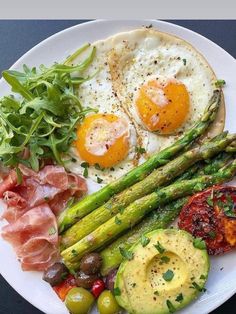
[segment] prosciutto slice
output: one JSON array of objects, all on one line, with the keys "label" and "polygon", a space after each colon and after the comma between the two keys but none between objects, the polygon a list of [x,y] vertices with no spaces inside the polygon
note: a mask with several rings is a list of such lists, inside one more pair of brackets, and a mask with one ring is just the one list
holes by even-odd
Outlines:
[{"label": "prosciutto slice", "polygon": [[0,184],[0,198],[2,197],[7,207],[2,216],[9,224],[2,229],[2,237],[11,243],[15,250],[23,270],[44,270],[58,260],[59,256],[58,243],[58,235],[56,215],[65,209],[69,200],[73,197],[78,198],[82,196],[87,190],[87,186],[84,179],[71,173],[67,173],[63,167],[59,166],[47,165],[37,173],[23,165],[18,165],[22,176],[22,180],[21,184],[17,184],[17,174],[15,170],[11,170],[8,175]]},{"label": "prosciutto slice", "polygon": [[44,203],[48,203],[52,210],[56,215],[65,209],[67,203],[72,196],[79,198],[87,191],[86,181],[82,178],[73,174],[67,173],[63,167],[59,166],[47,165],[37,173],[23,165],[18,165],[23,177],[22,183],[17,186],[17,177],[16,173],[13,169],[0,185],[0,197],[2,197],[7,205],[7,210],[3,213],[2,218],[6,219],[10,223],[15,221],[23,214],[30,209]]},{"label": "prosciutto slice", "polygon": [[2,237],[11,244],[14,248],[20,262],[23,270],[35,270],[40,271],[53,264],[57,260],[59,259],[59,252],[57,247],[58,241],[57,223],[56,218],[47,204],[43,204],[28,211],[19,218],[13,223],[7,225],[2,228]]}]

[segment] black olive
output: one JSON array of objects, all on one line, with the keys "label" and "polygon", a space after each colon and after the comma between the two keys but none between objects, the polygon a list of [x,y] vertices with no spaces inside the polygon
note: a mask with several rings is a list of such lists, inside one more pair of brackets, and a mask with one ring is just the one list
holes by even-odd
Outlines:
[{"label": "black olive", "polygon": [[77,286],[82,287],[86,289],[88,289],[92,288],[94,282],[98,279],[99,279],[99,276],[95,274],[88,275],[83,272],[84,271],[79,271],[77,274],[76,278],[76,282]]},{"label": "black olive", "polygon": [[114,284],[117,272],[117,269],[114,269],[110,271],[106,277],[105,284],[107,289],[113,291],[114,289]]},{"label": "black olive", "polygon": [[57,262],[51,266],[46,270],[44,272],[43,276],[43,280],[47,282],[52,286],[58,285],[59,284],[65,279],[68,274],[68,271],[65,265],[61,263]]},{"label": "black olive", "polygon": [[100,273],[99,272],[102,265],[102,260],[101,256],[97,253],[91,253],[86,255],[81,259],[80,268],[82,271],[83,272],[88,275]]}]

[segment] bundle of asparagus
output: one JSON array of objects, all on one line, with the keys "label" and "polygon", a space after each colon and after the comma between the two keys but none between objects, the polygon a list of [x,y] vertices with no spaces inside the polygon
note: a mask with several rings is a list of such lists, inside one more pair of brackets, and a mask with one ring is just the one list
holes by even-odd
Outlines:
[{"label": "bundle of asparagus", "polygon": [[[179,140],[174,144],[150,158],[147,162],[133,170],[120,179],[110,184],[99,191],[87,197],[76,205],[63,213],[59,220],[61,232],[65,230],[71,225],[75,224],[62,235],[61,249],[63,250],[61,254],[67,267],[72,270],[78,269],[80,260],[86,253],[103,248],[112,241],[116,240],[101,252],[103,259],[103,275],[111,269],[118,266],[122,259],[119,248],[128,249],[142,234],[154,229],[167,226],[172,220],[176,218],[180,210],[187,200],[186,196],[202,190],[209,186],[230,180],[236,172],[236,163],[232,156],[236,149],[236,135],[229,135],[225,132],[193,149],[186,151],[193,142],[204,133],[207,128],[214,119],[220,102],[220,91],[215,91],[210,104],[201,120]],[[212,162],[202,167],[200,160],[207,160],[218,155]],[[120,238],[117,238],[130,228],[134,228]],[[156,210],[154,215],[149,214],[152,210]],[[176,157],[181,151],[180,155]]]},{"label": "bundle of asparagus", "polygon": [[63,236],[61,242],[61,249],[64,249],[74,244],[89,234],[102,224],[118,213],[123,211],[129,204],[142,197],[151,193],[158,188],[168,183],[195,163],[200,160],[204,159],[208,159],[215,155],[219,152],[223,150],[236,139],[236,135],[228,135],[224,132],[212,140],[204,144],[186,152],[168,163],[164,166],[155,170],[148,176],[144,179],[136,184],[113,197],[109,201],[86,216],[69,229]]}]

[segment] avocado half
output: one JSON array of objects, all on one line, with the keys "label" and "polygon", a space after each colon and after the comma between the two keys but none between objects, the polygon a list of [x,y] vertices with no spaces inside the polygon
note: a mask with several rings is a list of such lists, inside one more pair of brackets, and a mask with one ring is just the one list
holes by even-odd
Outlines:
[{"label": "avocado half", "polygon": [[150,242],[145,246],[138,242],[129,250],[133,253],[133,259],[122,262],[117,273],[115,284],[116,291],[120,291],[116,296],[117,302],[130,313],[141,314],[163,314],[172,313],[184,307],[197,297],[203,289],[208,276],[209,268],[209,258],[206,250],[196,247],[194,237],[185,231],[174,229],[158,229],[145,235]]}]

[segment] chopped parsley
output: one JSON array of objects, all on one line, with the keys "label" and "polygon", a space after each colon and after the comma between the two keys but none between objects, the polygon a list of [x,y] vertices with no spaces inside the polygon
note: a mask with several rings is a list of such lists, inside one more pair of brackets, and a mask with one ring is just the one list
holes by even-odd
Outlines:
[{"label": "chopped parsley", "polygon": [[200,277],[201,280],[206,280],[207,277],[206,276],[202,274]]},{"label": "chopped parsley", "polygon": [[160,254],[164,253],[165,251],[164,247],[161,245],[159,241],[158,240],[157,244],[154,245],[154,246],[158,251]]},{"label": "chopped parsley", "polygon": [[189,287],[195,289],[200,292],[204,292],[207,290],[203,287],[201,287],[194,281],[193,283],[192,281],[192,286]]},{"label": "chopped parsley", "polygon": [[88,178],[88,168],[84,168],[83,175],[85,178]]},{"label": "chopped parsley", "polygon": [[164,272],[162,276],[164,280],[168,282],[172,280],[174,276],[174,272],[172,270],[168,269],[165,273]]},{"label": "chopped parsley", "polygon": [[120,214],[124,214],[123,213],[125,209],[125,207],[124,206],[120,206],[119,209],[118,209]]},{"label": "chopped parsley", "polygon": [[121,295],[121,291],[120,291],[119,287],[115,287],[113,291],[113,294],[116,296],[120,296]]},{"label": "chopped parsley", "polygon": [[127,260],[129,260],[129,261],[133,259],[134,255],[133,252],[130,251],[125,249],[125,248],[120,247],[119,250],[120,250],[120,254]]},{"label": "chopped parsley", "polygon": [[94,168],[95,166],[95,169],[103,171],[105,169],[100,166],[100,164],[96,163],[95,163]]},{"label": "chopped parsley", "polygon": [[86,179],[88,177],[88,173],[89,163],[85,162],[82,162],[81,165],[82,168],[84,168],[83,175]]},{"label": "chopped parsley", "polygon": [[208,235],[211,239],[215,239],[216,237],[216,232],[214,231],[210,231],[208,234]]},{"label": "chopped parsley", "polygon": [[67,272],[63,272],[60,277],[61,277],[62,280],[65,280],[67,277],[68,273]]},{"label": "chopped parsley", "polygon": [[215,82],[215,86],[216,88],[220,88],[224,87],[226,83],[225,80],[221,79],[220,79]]},{"label": "chopped parsley", "polygon": [[87,162],[82,162],[81,165],[81,167],[85,168],[89,168],[89,163]]},{"label": "chopped parsley", "polygon": [[170,261],[170,258],[167,256],[162,256],[161,258],[161,262],[163,263],[167,263],[166,264]]},{"label": "chopped parsley", "polygon": [[229,194],[227,194],[226,197],[227,203],[226,203],[219,201],[218,204],[219,202],[219,207],[223,209],[224,213],[227,217],[234,218],[236,218],[236,212],[234,206],[235,208],[235,206],[234,202]]},{"label": "chopped parsley", "polygon": [[51,229],[50,227],[48,231],[49,235],[53,235],[56,234],[56,229],[53,227],[51,227]]},{"label": "chopped parsley", "polygon": [[120,225],[122,222],[116,215],[115,220],[115,224]]},{"label": "chopped parsley", "polygon": [[184,298],[183,299],[183,294],[181,293],[176,297],[175,301],[181,303],[182,303],[182,302]]},{"label": "chopped parsley", "polygon": [[141,154],[147,153],[146,152],[145,148],[137,146],[135,148],[135,152]]},{"label": "chopped parsley", "polygon": [[131,285],[133,288],[136,287],[136,283],[132,283],[132,285]]},{"label": "chopped parsley", "polygon": [[208,205],[212,207],[213,207],[213,199],[210,197],[208,197],[207,200],[206,200]]},{"label": "chopped parsley", "polygon": [[185,59],[182,59],[184,66],[186,66],[187,62],[188,61],[184,58]]},{"label": "chopped parsley", "polygon": [[143,234],[141,237],[141,245],[144,247],[148,245],[150,241],[150,239]]},{"label": "chopped parsley", "polygon": [[97,183],[102,183],[103,181],[104,180],[99,177],[97,177]]},{"label": "chopped parsley", "polygon": [[73,248],[71,252],[74,257],[76,257],[78,254],[78,252],[74,249]]},{"label": "chopped parsley", "polygon": [[173,313],[177,310],[176,309],[173,304],[172,304],[170,300],[167,300],[166,303],[169,310],[169,313]]},{"label": "chopped parsley", "polygon": [[203,250],[206,249],[206,245],[205,241],[201,238],[195,238],[193,241],[193,245],[195,248]]},{"label": "chopped parsley", "polygon": [[154,290],[154,295],[159,296],[159,292],[156,290],[155,292]]}]

